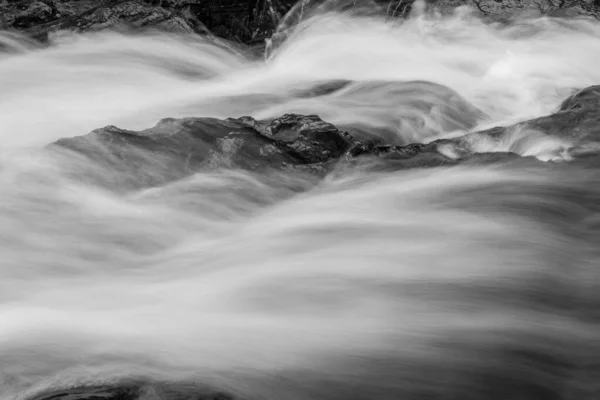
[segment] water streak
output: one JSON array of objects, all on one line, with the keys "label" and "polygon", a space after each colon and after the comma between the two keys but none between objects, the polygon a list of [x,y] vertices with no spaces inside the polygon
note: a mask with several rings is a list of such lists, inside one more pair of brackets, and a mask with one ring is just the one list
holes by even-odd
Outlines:
[{"label": "water streak", "polygon": [[[399,143],[427,140],[552,112],[572,89],[600,83],[600,24],[586,20],[558,21],[538,18],[507,27],[487,25],[463,11],[452,17],[419,16],[402,23],[371,15],[326,13],[303,20],[263,62],[194,37],[106,32],[64,36],[43,47],[9,34],[1,34],[0,73],[0,399],[22,399],[49,388],[108,383],[129,378],[213,384],[247,397],[299,399],[484,398],[491,389],[499,399],[595,399],[599,356],[599,289],[600,183],[596,170],[581,165],[544,165],[518,161],[492,167],[462,167],[396,172],[340,171],[320,182],[308,176],[224,171],[203,172],[160,188],[122,194],[75,180],[64,169],[77,168],[81,160],[65,159],[42,149],[44,144],[110,124],[131,129],[148,128],[164,117],[200,116],[273,118],[286,112],[315,113],[329,121]],[[534,133],[520,141],[518,131],[503,144],[479,144],[485,151],[512,151],[544,158],[550,144]],[[352,80],[321,95],[309,94],[316,83]]]}]

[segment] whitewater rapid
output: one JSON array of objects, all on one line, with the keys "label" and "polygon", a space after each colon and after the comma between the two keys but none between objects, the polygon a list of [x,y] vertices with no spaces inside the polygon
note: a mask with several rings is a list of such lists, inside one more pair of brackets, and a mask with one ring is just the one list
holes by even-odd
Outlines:
[{"label": "whitewater rapid", "polygon": [[276,49],[268,61],[253,60],[197,37],[182,37],[165,34],[137,35],[104,32],[57,37],[48,47],[37,49],[21,41],[5,40],[14,51],[3,53],[0,68],[0,84],[2,88],[0,132],[4,146],[42,145],[62,137],[79,135],[109,124],[129,129],[144,129],[165,117],[200,116],[225,117],[251,115],[257,118],[276,117],[288,111],[315,113],[334,123],[399,124],[395,116],[401,112],[392,93],[381,90],[373,97],[345,102],[341,99],[296,99],[288,92],[310,82],[337,79],[399,81],[423,80],[443,85],[454,90],[489,116],[484,122],[498,124],[542,115],[551,111],[573,90],[598,83],[600,72],[596,67],[600,40],[598,24],[588,20],[530,20],[508,27],[490,27],[465,12],[453,18],[441,20],[418,18],[402,23],[385,22],[375,17],[352,18],[342,15],[322,15],[308,21]]},{"label": "whitewater rapid", "polygon": [[[288,112],[316,114],[335,124],[378,132],[399,143],[420,142],[551,113],[575,89],[600,83],[600,23],[587,20],[528,19],[509,26],[488,25],[463,10],[450,17],[418,16],[401,23],[378,17],[328,13],[304,21],[264,59],[253,57],[239,47],[217,45],[200,37],[106,32],[60,35],[43,46],[10,33],[0,35],[0,399],[20,400],[49,389],[115,383],[124,379],[211,384],[249,399],[354,399],[417,398],[593,400],[598,393],[594,379],[600,355],[597,309],[599,302],[600,179],[597,171],[568,165],[557,168],[517,162],[490,167],[451,167],[375,174],[359,168],[324,178],[277,173],[259,174],[233,170],[202,172],[164,187],[122,193],[74,179],[64,170],[78,165],[42,148],[58,138],[76,136],[109,124],[128,129],[147,129],[163,118],[193,116],[274,118]],[[327,96],[297,96],[313,84],[348,79],[359,85]],[[171,400],[155,391],[143,400]],[[536,142],[522,152],[536,156]]]}]

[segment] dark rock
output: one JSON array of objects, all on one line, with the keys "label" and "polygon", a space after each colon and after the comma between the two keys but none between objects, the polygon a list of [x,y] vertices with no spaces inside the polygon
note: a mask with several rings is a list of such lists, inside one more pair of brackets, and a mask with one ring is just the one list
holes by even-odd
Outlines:
[{"label": "dark rock", "polygon": [[404,146],[382,145],[377,146],[366,144],[362,142],[358,142],[349,150],[348,155],[354,157],[368,154],[377,156],[383,158],[388,158],[403,159],[410,158],[423,153],[436,153],[437,149],[435,145],[427,144],[411,144]]},{"label": "dark rock", "polygon": [[527,144],[528,140],[541,142],[543,140],[555,142],[556,152],[563,152],[562,156],[568,158],[577,158],[586,155],[600,154],[600,86],[592,86],[577,92],[565,100],[555,113],[523,122],[507,127],[498,127],[488,130],[469,134],[454,140],[455,143],[459,143],[470,151],[476,151],[475,143],[487,139],[491,141],[511,143],[512,149],[508,150],[519,152],[519,148]]},{"label": "dark rock", "polygon": [[[217,2],[208,0],[108,0],[100,1],[68,0],[13,0],[0,2],[0,29],[12,29],[23,30],[39,38],[45,38],[49,32],[64,30],[84,31],[124,25],[135,27],[150,27],[171,32],[206,34],[210,31],[225,38],[251,44],[259,44],[272,37],[269,47],[288,36],[276,29],[278,22],[283,21],[287,30],[292,30],[301,19],[312,14],[306,9],[312,7],[318,10],[324,5],[322,1],[302,1],[302,7],[294,7],[295,0],[270,1],[268,7],[261,1],[222,0]],[[546,15],[554,17],[600,17],[599,1],[588,0],[427,0],[431,8],[446,14],[454,11],[457,7],[467,5],[478,11],[486,20],[506,22],[523,17]],[[409,15],[415,0],[370,1],[363,9],[378,10],[388,18],[401,18]],[[356,1],[351,2],[324,2],[338,8],[350,4],[356,14]],[[303,17],[298,19],[295,14]]]},{"label": "dark rock", "polygon": [[12,23],[14,27],[19,28],[27,28],[35,24],[46,22],[52,18],[52,8],[46,4],[42,2],[35,2],[30,4],[24,11],[13,16],[14,19]]},{"label": "dark rock", "polygon": [[70,3],[60,0],[45,0],[35,1],[19,0],[0,5],[0,28],[26,30],[65,17],[71,17],[76,15],[75,7]]},{"label": "dark rock", "polygon": [[307,164],[304,160],[288,148],[256,132],[231,132],[227,136],[217,139],[215,145],[215,149],[211,151],[207,159],[206,166],[211,168],[226,167],[236,167],[251,170],[256,170],[268,168],[283,169],[291,165],[298,165]]},{"label": "dark rock", "polygon": [[181,3],[179,7],[166,8],[159,6],[153,6],[140,0],[121,1],[115,0],[106,0],[102,2],[72,2],[57,0],[43,0],[26,5],[24,1],[8,5],[1,9],[5,28],[20,29],[33,36],[44,40],[50,32],[61,31],[68,31],[83,32],[124,26],[137,29],[142,28],[151,28],[169,32],[192,34],[210,34],[210,32],[190,10]]},{"label": "dark rock", "polygon": [[462,146],[460,140],[438,140],[427,144],[410,144],[405,146],[375,145],[358,142],[347,152],[345,161],[351,166],[364,168],[374,171],[391,171],[404,169],[425,168],[459,165],[487,165],[525,160],[530,163],[539,163],[540,161],[532,157],[523,157],[512,152],[477,153]]},{"label": "dark rock", "polygon": [[346,158],[350,160],[357,157],[369,156],[391,161],[398,166],[411,168],[416,167],[457,164],[503,162],[510,159],[535,155],[543,161],[568,161],[585,158],[588,164],[600,155],[600,86],[592,86],[575,93],[564,101],[555,113],[523,122],[507,127],[497,127],[487,130],[469,133],[452,139],[439,139],[426,144],[416,143],[402,146],[394,145],[383,145],[365,142],[356,142],[347,153]]},{"label": "dark rock", "polygon": [[189,383],[142,382],[131,382],[111,385],[80,387],[59,390],[41,393],[26,400],[133,400],[152,399],[175,400],[233,400],[234,397],[226,393],[221,392],[205,386]]},{"label": "dark rock", "polygon": [[161,7],[168,8],[183,8],[191,5],[195,5],[202,4],[206,2],[205,0],[150,0],[146,1],[152,5],[157,5]]},{"label": "dark rock", "polygon": [[589,87],[577,92],[565,100],[560,106],[559,111],[564,111],[580,109],[587,108],[593,109],[594,108],[600,108],[600,85]]},{"label": "dark rock", "polygon": [[315,116],[304,116],[289,114],[270,122],[260,123],[249,117],[223,120],[206,118],[163,119],[155,127],[139,132],[121,129],[111,126],[95,130],[87,135],[59,140],[49,147],[62,153],[66,150],[83,158],[81,165],[89,164],[87,169],[76,168],[75,172],[106,186],[130,189],[161,185],[184,177],[204,168],[242,168],[252,170],[275,169],[322,173],[352,146],[352,138]]},{"label": "dark rock", "polygon": [[118,386],[99,386],[74,388],[42,393],[31,398],[28,400],[134,400],[138,399],[139,389],[138,387],[130,385],[120,385]]},{"label": "dark rock", "polygon": [[370,162],[393,169],[420,168],[462,164],[489,164],[512,161],[534,155],[544,161],[560,161],[587,158],[587,163],[596,162],[590,158],[600,153],[600,92],[599,87],[590,87],[574,94],[564,101],[556,113],[510,126],[469,133],[459,137],[404,145],[383,144],[376,140],[361,140],[314,115],[287,114],[270,121],[258,121],[250,117],[223,120],[208,118],[163,119],[155,127],[139,132],[109,126],[78,137],[61,139],[49,147],[79,155],[81,162],[75,172],[109,187],[129,189],[161,185],[184,177],[203,169],[220,168],[241,168],[253,171],[264,171],[269,169],[325,175],[339,164],[346,168]]},{"label": "dark rock", "polygon": [[482,17],[495,22],[509,22],[513,20],[529,17],[538,17],[544,15],[552,17],[572,18],[573,17],[587,17],[600,18],[600,5],[597,1],[591,0],[432,0],[427,1],[431,7],[445,14],[452,13],[458,6],[469,6],[480,13]]},{"label": "dark rock", "polygon": [[58,0],[44,0],[45,4],[49,5],[53,11],[53,16],[56,18],[71,17],[76,15],[76,11],[72,4]]},{"label": "dark rock", "polygon": [[110,186],[141,187],[161,185],[188,175],[199,169],[205,162],[217,144],[217,139],[223,138],[232,132],[243,132],[252,135],[255,131],[243,124],[232,121],[225,121],[209,118],[195,118],[173,119],[168,118],[162,120],[152,128],[139,132],[125,130],[110,126],[96,130],[84,136],[57,140],[51,147],[69,149],[95,162],[93,164],[101,169],[97,171],[84,171],[88,174],[92,173],[92,179]]},{"label": "dark rock", "polygon": [[265,129],[265,135],[276,140],[284,142],[308,163],[324,162],[334,158],[338,158],[348,150],[350,146],[347,138],[333,125],[321,120],[318,116],[314,115],[304,116],[292,114],[287,114],[272,121]]},{"label": "dark rock", "polygon": [[[403,146],[369,144],[365,142],[358,142],[347,152],[347,158],[362,156],[375,156],[383,159],[401,161],[405,164],[410,160],[409,165],[414,165],[417,156],[422,160],[431,160],[425,164],[432,165],[442,163],[450,164],[461,163],[468,163],[484,159],[490,162],[503,161],[507,158],[526,157],[534,154],[544,161],[570,161],[587,157],[594,157],[600,155],[600,86],[593,86],[577,92],[564,101],[555,113],[523,122],[507,127],[495,127],[487,130],[474,132],[450,139],[439,139],[426,144],[415,143]],[[500,157],[480,156],[484,154],[504,154]]]}]

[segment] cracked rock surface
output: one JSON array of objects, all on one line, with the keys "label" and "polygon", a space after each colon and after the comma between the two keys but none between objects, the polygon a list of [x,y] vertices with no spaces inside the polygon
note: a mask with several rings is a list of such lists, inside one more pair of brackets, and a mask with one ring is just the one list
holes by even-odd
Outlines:
[{"label": "cracked rock surface", "polygon": [[[150,28],[177,33],[206,35],[210,33],[200,16],[199,10],[206,10],[218,7],[209,1],[195,0],[105,0],[101,1],[83,0],[5,0],[0,2],[0,29],[9,29],[22,31],[37,38],[45,39],[49,33],[64,30],[81,32],[115,27]],[[600,18],[600,2],[596,0],[428,0],[429,7],[443,13],[451,13],[459,6],[469,6],[487,20],[498,22],[506,22],[519,18],[545,15],[553,17],[587,17]],[[414,0],[394,0],[390,2],[380,2],[386,7],[404,11],[394,14],[399,17],[408,15]],[[247,15],[242,15],[252,9],[246,2],[233,2],[229,6],[237,19],[251,18]],[[230,39],[240,39],[227,36],[227,29],[221,26],[222,33],[214,26],[215,32]]]},{"label": "cracked rock surface", "polygon": [[82,32],[121,27],[140,28],[150,28],[173,33],[196,34],[209,34],[208,30],[188,8],[182,3],[170,7],[155,5],[139,0],[123,1],[109,0],[94,2],[85,1],[77,2],[67,2],[59,0],[44,0],[32,3],[25,1],[0,5],[0,28],[21,30],[35,37],[42,39],[46,38],[49,33],[57,31],[69,31]]},{"label": "cracked rock surface", "polygon": [[486,19],[497,22],[508,22],[515,19],[530,17],[537,17],[545,15],[552,17],[585,17],[600,18],[600,2],[593,0],[484,0],[435,0],[429,3],[435,8],[445,13],[452,12],[456,7],[463,6],[470,6],[477,11]]}]

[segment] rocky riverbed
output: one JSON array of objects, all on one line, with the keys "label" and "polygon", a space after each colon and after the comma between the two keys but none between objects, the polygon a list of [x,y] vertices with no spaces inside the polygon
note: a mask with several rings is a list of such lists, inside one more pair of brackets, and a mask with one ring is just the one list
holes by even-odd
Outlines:
[{"label": "rocky riverbed", "polygon": [[[101,1],[1,1],[0,76],[0,400],[126,400],[337,399],[596,400],[600,394],[600,317],[600,174],[600,30],[594,2],[488,2],[378,3],[304,2],[260,30],[276,34],[258,57],[253,36],[232,36],[205,18],[208,5],[195,1]],[[273,4],[273,16],[286,7]]]}]

